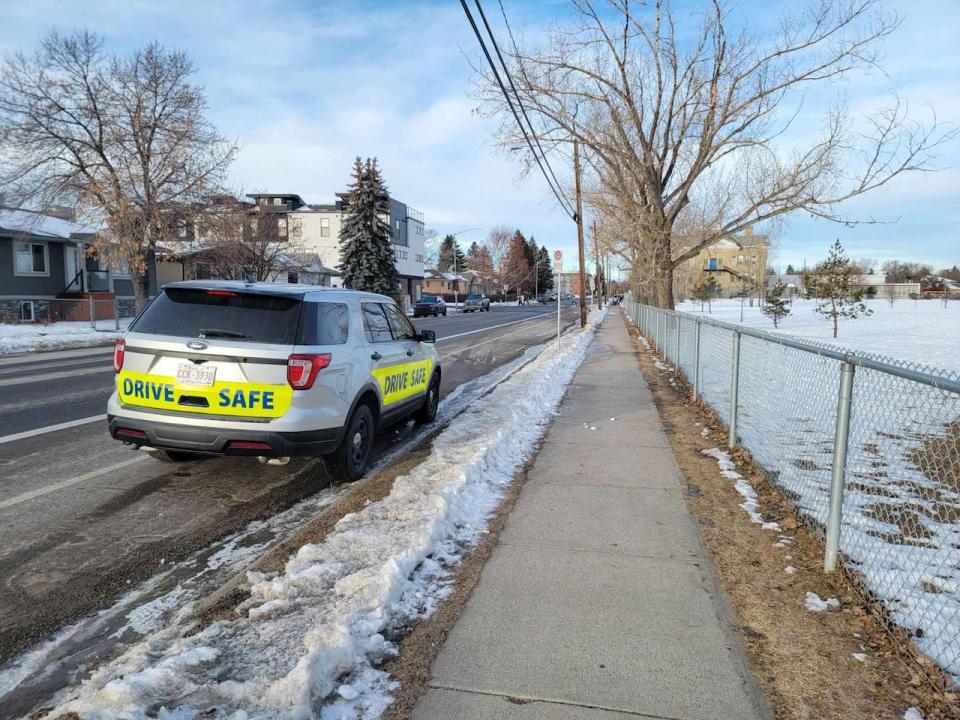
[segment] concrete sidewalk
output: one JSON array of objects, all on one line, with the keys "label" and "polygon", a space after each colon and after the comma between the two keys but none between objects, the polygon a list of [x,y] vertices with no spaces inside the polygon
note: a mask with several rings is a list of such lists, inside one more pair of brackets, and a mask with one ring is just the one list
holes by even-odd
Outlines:
[{"label": "concrete sidewalk", "polygon": [[639,369],[621,313],[612,310],[600,330],[561,407],[479,583],[432,668],[431,688],[412,713],[415,720],[613,720],[642,717],[699,720],[735,720],[771,717],[719,599],[715,582],[684,500],[680,476],[652,398]]}]

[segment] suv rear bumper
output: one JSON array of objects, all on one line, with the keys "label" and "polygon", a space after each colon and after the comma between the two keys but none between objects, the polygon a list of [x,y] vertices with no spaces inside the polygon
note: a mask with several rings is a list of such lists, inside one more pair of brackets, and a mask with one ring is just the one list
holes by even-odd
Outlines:
[{"label": "suv rear bumper", "polygon": [[[336,450],[342,438],[343,428],[334,428],[297,432],[277,432],[250,430],[236,430],[158,422],[149,420],[108,415],[109,432],[114,439],[140,446],[218,456],[260,456],[273,457],[325,455]],[[231,446],[231,443],[260,443],[257,447]]]}]

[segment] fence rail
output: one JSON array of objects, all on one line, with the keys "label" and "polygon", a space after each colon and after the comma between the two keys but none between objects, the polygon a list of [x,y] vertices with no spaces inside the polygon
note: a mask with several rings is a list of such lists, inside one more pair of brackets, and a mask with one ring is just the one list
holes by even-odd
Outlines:
[{"label": "fence rail", "polygon": [[745,446],[810,526],[820,533],[825,544],[824,569],[830,573],[841,559],[881,608],[885,617],[910,633],[916,645],[956,679],[960,678],[960,377],[955,373],[785,336],[678,312],[659,309],[629,301],[624,305],[630,319],[663,357],[687,380],[696,398],[710,405],[728,427],[728,446]]}]

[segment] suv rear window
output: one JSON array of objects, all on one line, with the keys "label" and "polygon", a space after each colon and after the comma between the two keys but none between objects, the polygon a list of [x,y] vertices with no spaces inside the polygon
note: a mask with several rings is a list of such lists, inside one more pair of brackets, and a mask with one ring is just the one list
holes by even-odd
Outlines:
[{"label": "suv rear window", "polygon": [[430,304],[436,304],[438,299],[437,296],[429,295],[425,295],[420,298],[419,303]]},{"label": "suv rear window", "polygon": [[476,300],[478,301],[482,299],[482,297],[483,296],[474,294],[475,295],[471,295],[467,296],[466,300]]},{"label": "suv rear window", "polygon": [[349,318],[347,305],[342,303],[322,302],[306,302],[303,306],[302,333],[299,344],[308,345],[324,345],[345,344],[348,338]]},{"label": "suv rear window", "polygon": [[184,337],[201,337],[275,344],[296,344],[299,333],[302,301],[296,297],[191,288],[167,288],[152,302],[131,328],[133,332]]}]

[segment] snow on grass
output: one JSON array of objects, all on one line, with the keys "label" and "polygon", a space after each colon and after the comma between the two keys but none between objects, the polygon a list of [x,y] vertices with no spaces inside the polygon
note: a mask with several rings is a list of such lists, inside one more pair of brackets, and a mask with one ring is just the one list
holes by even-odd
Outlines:
[{"label": "snow on grass", "polygon": [[834,607],[838,607],[840,603],[838,599],[834,597],[823,599],[816,593],[807,591],[805,595],[804,605],[807,610],[818,613],[825,611],[829,608]]},{"label": "snow on grass", "polygon": [[[861,366],[855,372],[840,544],[846,568],[855,571],[893,619],[912,634],[921,650],[960,679],[960,476],[956,471],[960,448],[960,395]],[[875,315],[841,323],[838,340],[829,339],[830,324],[812,312],[813,302],[795,301],[794,312],[778,330],[815,340],[811,353],[742,335],[738,403],[738,438],[803,516],[822,528],[827,522],[840,370],[840,362],[815,352],[825,342],[861,353],[880,354],[901,367],[942,366],[924,369],[939,377],[960,380],[960,303],[954,302],[944,309],[938,301],[897,301],[892,309],[883,301],[870,302]],[[729,425],[732,354],[732,336],[728,330],[705,324],[701,325],[700,396]],[[678,368],[689,381],[693,374],[693,322],[683,322]],[[738,321],[739,301],[714,302],[713,320]],[[772,323],[755,308],[746,307],[744,323],[773,332]],[[789,547],[789,541],[781,538],[774,547]],[[686,304],[681,309],[699,312],[699,307]]]},{"label": "snow on grass", "polygon": [[[792,313],[781,321],[775,330],[772,321],[761,313],[759,305],[755,299],[753,307],[745,303],[743,325],[773,332],[829,343],[860,352],[883,355],[893,358],[960,372],[960,301],[950,301],[946,307],[938,300],[897,300],[891,308],[887,300],[867,300],[866,304],[872,311],[872,315],[851,320],[840,319],[837,339],[832,338],[832,323],[814,312],[815,300],[793,300]],[[740,323],[740,300],[713,300],[711,313],[705,308],[701,313],[700,304],[688,301],[677,306],[677,310],[719,321]]]},{"label": "snow on grass", "polygon": [[121,337],[132,319],[120,320],[121,331],[115,331],[113,321],[100,321],[99,325],[102,329],[96,330],[91,327],[89,322],[58,322],[47,325],[37,324],[0,324],[0,356],[16,353],[54,350],[111,344],[114,338]]},{"label": "snow on grass", "polygon": [[924,720],[924,716],[917,707],[909,707],[905,712],[903,716],[902,720]]},{"label": "snow on grass", "polygon": [[528,460],[586,352],[597,320],[584,332],[575,334],[559,354],[553,345],[454,420],[434,439],[429,457],[407,474],[396,479],[389,496],[341,519],[323,542],[301,547],[279,575],[251,575],[251,594],[237,619],[219,621],[190,636],[191,627],[175,626],[155,633],[111,663],[97,670],[52,716],[74,710],[87,720],[123,717],[139,720],[151,716],[185,719],[199,717],[215,706],[221,717],[332,718],[377,717],[389,703],[389,694],[396,684],[375,665],[396,651],[386,637],[416,618],[427,615],[450,589],[448,567],[456,563],[485,531],[487,520],[522,464]]},{"label": "snow on grass", "polygon": [[753,523],[758,524],[765,530],[780,530],[780,525],[776,522],[767,522],[758,510],[757,497],[756,493],[752,486],[736,471],[734,463],[731,459],[729,453],[718,448],[701,450],[702,454],[712,457],[716,460],[720,469],[720,473],[723,477],[733,480],[735,488],[744,499],[740,506],[748,515]]}]

